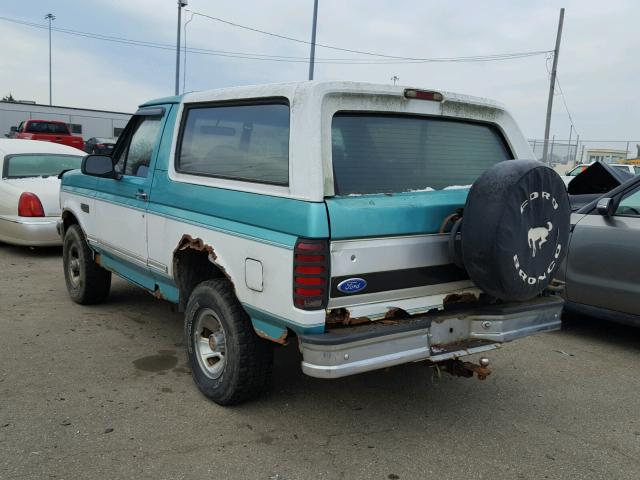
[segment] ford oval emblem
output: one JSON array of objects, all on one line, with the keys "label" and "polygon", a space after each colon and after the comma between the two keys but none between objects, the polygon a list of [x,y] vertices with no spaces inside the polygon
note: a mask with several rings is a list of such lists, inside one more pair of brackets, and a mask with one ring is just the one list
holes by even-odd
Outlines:
[{"label": "ford oval emblem", "polygon": [[340,292],[350,294],[359,292],[365,289],[367,285],[367,283],[364,279],[360,278],[351,278],[344,280],[337,285],[337,288]]}]

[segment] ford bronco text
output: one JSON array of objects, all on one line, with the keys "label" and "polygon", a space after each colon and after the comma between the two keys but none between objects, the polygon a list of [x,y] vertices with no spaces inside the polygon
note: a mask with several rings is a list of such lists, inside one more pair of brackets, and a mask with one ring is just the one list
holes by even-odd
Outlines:
[{"label": "ford bronco text", "polygon": [[234,404],[258,394],[268,386],[275,346],[294,341],[299,345],[304,373],[315,377],[334,378],[410,362],[427,361],[458,375],[485,377],[489,372],[485,358],[478,365],[458,359],[467,355],[485,352],[513,339],[559,328],[562,300],[546,289],[565,253],[569,228],[569,207],[565,186],[558,175],[536,159],[510,114],[500,105],[484,99],[396,86],[341,82],[306,82],[199,92],[144,103],[131,119],[110,156],[88,155],[79,170],[65,173],[62,180],[60,233],[64,244],[64,274],[71,299],[82,304],[100,303],[108,298],[112,272],[178,306],[185,316],[186,349],[195,382],[203,393],[221,405]]}]

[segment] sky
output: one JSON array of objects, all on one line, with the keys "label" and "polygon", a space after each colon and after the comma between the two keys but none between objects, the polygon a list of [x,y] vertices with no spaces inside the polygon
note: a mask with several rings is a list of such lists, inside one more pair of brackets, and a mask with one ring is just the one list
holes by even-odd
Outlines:
[{"label": "sky", "polygon": [[[319,0],[317,43],[404,57],[457,57],[554,49],[559,9],[566,8],[564,29],[558,67],[558,76],[573,123],[582,140],[640,140],[640,64],[637,53],[640,49],[640,3],[636,0],[535,0]],[[53,103],[59,105],[133,112],[138,104],[152,98],[174,94],[175,51],[132,46],[53,32]],[[495,62],[355,65],[316,64],[315,80],[349,80],[391,84],[393,75],[399,77],[399,84],[429,89],[444,90],[491,98],[506,104],[528,138],[543,138],[550,64],[545,54],[526,58]],[[0,16],[47,25],[43,15],[50,12],[56,15],[55,27],[172,45],[176,45],[177,7],[175,0],[25,0],[1,2]],[[0,97],[11,93],[16,98],[48,103],[48,31],[0,20]],[[233,22],[309,41],[314,0],[190,0],[187,9]],[[252,60],[187,53],[186,92],[231,86],[307,80],[308,64]],[[195,15],[186,30],[188,47],[307,58],[310,46],[244,30]],[[551,134],[563,139],[569,138],[571,123],[560,94],[555,95]],[[317,58],[367,58],[357,55],[317,47]],[[192,14],[183,12],[184,23]]]}]

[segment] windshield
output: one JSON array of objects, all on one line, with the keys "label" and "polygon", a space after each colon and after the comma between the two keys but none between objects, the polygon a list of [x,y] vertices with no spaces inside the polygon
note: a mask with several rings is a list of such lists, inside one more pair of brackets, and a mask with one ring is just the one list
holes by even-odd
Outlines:
[{"label": "windshield", "polygon": [[586,170],[589,167],[586,165],[581,165],[576,167],[567,174],[567,176],[576,176]]},{"label": "windshield", "polygon": [[56,176],[64,170],[79,169],[83,156],[46,154],[25,154],[5,157],[3,171],[3,178],[17,178],[47,176]]},{"label": "windshield", "polygon": [[53,122],[37,121],[30,121],[27,126],[26,131],[29,133],[59,134],[69,134],[68,128],[66,124]]},{"label": "windshield", "polygon": [[486,170],[496,163],[513,158],[499,132],[491,125],[428,117],[388,114],[337,113],[332,120],[332,159],[336,194],[341,195],[440,190],[455,187],[468,187]]}]

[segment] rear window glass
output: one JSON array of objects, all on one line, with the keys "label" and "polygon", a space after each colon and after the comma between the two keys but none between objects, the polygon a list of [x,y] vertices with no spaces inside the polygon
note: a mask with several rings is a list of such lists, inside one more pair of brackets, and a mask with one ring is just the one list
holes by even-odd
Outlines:
[{"label": "rear window glass", "polygon": [[251,181],[274,184],[288,184],[289,128],[289,107],[285,103],[269,104],[222,106],[192,107],[187,110],[176,169],[186,173]]},{"label": "rear window glass", "polygon": [[332,120],[332,157],[336,195],[438,190],[471,185],[484,171],[498,162],[513,158],[499,132],[489,125],[427,117],[381,114],[337,113]]},{"label": "rear window glass", "polygon": [[34,121],[30,121],[27,125],[26,132],[31,133],[59,134],[68,134],[69,132],[68,128],[66,124],[49,122]]},{"label": "rear window glass", "polygon": [[3,178],[17,178],[47,176],[56,176],[64,170],[79,169],[82,161],[83,156],[78,156],[47,154],[25,154],[5,157],[3,172]]}]

